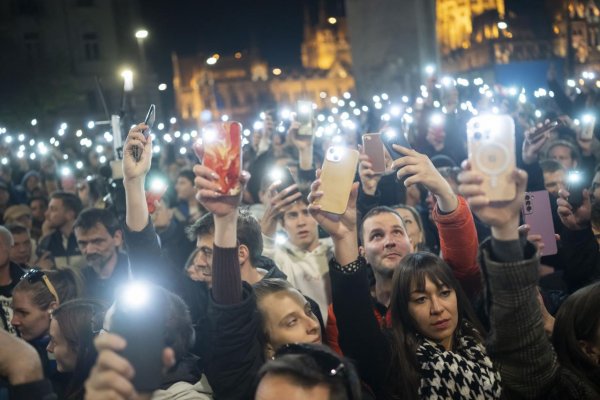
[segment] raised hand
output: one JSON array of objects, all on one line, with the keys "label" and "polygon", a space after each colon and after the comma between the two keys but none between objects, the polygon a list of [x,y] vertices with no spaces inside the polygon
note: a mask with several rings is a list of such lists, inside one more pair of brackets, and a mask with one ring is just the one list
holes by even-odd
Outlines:
[{"label": "raised hand", "polygon": [[291,193],[298,188],[297,184],[292,185],[278,192],[277,189],[281,183],[279,180],[270,185],[267,191],[268,204],[262,219],[261,222],[261,230],[264,235],[271,237],[275,234],[277,226],[278,219],[292,203],[299,199],[303,195],[299,192]]},{"label": "raised hand", "polygon": [[359,165],[358,169],[360,181],[361,186],[364,193],[371,196],[375,195],[377,186],[382,176],[381,174],[377,174],[373,171],[373,167],[370,161],[369,156],[362,152],[362,147],[361,149],[361,153],[359,156]]},{"label": "raised hand", "polygon": [[491,226],[493,236],[500,240],[511,240],[518,239],[518,229],[519,217],[522,205],[524,201],[524,195],[527,182],[527,172],[517,169],[512,172],[511,177],[515,183],[517,188],[517,193],[515,197],[512,201],[499,203],[491,203],[482,188],[483,177],[479,172],[472,171],[469,163],[466,160],[463,164],[463,171],[459,175],[459,191],[465,198],[469,204],[473,212],[479,217],[481,221]]},{"label": "raised hand", "polygon": [[419,183],[424,185],[436,198],[441,211],[446,212],[454,211],[458,206],[458,200],[450,185],[437,170],[428,157],[414,150],[394,144],[394,149],[405,156],[398,158],[392,163],[392,167],[397,170],[397,176],[399,180],[406,176],[404,183],[407,188]]},{"label": "raised hand", "polygon": [[[240,205],[245,186],[250,177],[250,173],[243,171],[240,175],[240,183],[242,187],[238,194],[231,196],[223,194],[223,189],[219,184],[219,178],[215,171],[201,164],[196,164],[193,169],[196,176],[194,182],[195,186],[198,190],[195,198],[210,212],[219,217],[226,216],[234,213]],[[201,145],[196,143],[193,149],[201,160],[203,153],[203,149]]]},{"label": "raised hand", "polygon": [[570,230],[580,230],[589,228],[591,217],[591,204],[589,189],[583,189],[583,202],[581,206],[574,210],[572,205],[567,201],[570,194],[567,190],[561,189],[559,192],[559,197],[556,202],[558,206],[557,211],[562,223]]},{"label": "raised hand", "polygon": [[[141,123],[132,128],[128,134],[125,142],[123,154],[123,174],[125,180],[130,180],[143,179],[150,169],[152,157],[152,142],[150,134],[147,139],[141,132],[149,127]],[[134,157],[134,152],[136,151],[139,156],[139,160]]]}]

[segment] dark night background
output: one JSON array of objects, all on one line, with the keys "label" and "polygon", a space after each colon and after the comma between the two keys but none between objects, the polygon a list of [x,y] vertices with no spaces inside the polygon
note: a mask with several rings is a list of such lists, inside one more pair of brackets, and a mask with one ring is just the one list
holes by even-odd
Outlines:
[{"label": "dark night background", "polygon": [[[159,0],[145,0],[141,2],[142,18],[150,35],[146,43],[149,60],[162,81],[170,82],[172,78],[170,55],[172,51],[185,55],[199,52],[229,54],[254,47],[260,49],[259,54],[267,60],[271,66],[300,66],[300,45],[302,40],[304,19],[304,6],[308,7],[312,20],[316,21],[320,0],[260,0],[256,1],[242,0],[219,1]],[[343,14],[343,0],[329,0],[324,2],[328,16],[337,16]]]}]

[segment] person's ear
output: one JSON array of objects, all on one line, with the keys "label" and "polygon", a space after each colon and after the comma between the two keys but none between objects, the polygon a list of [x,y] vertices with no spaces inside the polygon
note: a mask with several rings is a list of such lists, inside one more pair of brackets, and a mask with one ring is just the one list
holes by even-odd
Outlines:
[{"label": "person's ear", "polygon": [[588,356],[590,360],[597,365],[600,365],[600,348],[599,348],[592,343],[588,341],[584,340],[579,340],[578,343],[579,345],[581,350]]},{"label": "person's ear", "polygon": [[275,350],[273,346],[269,343],[267,343],[265,347],[265,355],[267,360],[273,359],[275,354]]},{"label": "person's ear", "polygon": [[359,254],[361,257],[365,257],[365,251],[363,246],[361,246],[363,245],[359,246]]},{"label": "person's ear", "polygon": [[114,235],[113,238],[117,247],[121,247],[123,243],[123,232],[120,230],[116,230]]},{"label": "person's ear", "polygon": [[245,265],[243,264],[249,260],[250,254],[248,247],[246,245],[240,244],[238,247],[238,255],[240,266]]},{"label": "person's ear", "polygon": [[47,310],[50,315],[59,305],[57,301],[52,301],[49,305]]}]

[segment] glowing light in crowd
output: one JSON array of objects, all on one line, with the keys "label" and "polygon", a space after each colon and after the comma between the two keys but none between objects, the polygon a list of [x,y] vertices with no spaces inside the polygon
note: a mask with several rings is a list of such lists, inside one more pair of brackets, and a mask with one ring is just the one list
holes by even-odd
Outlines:
[{"label": "glowing light in crowd", "polygon": [[329,17],[328,20],[329,24],[333,25],[337,23],[337,19],[334,17]]},{"label": "glowing light in crowd", "polygon": [[351,98],[351,94],[349,92],[345,92],[344,91],[343,96],[345,99],[349,99]]},{"label": "glowing light in crowd", "polygon": [[343,100],[339,100],[337,103],[337,104],[339,107],[343,107],[345,105],[345,101]]},{"label": "glowing light in crowd", "polygon": [[179,151],[179,152],[181,155],[185,155],[187,153],[187,149],[185,147],[181,147]]},{"label": "glowing light in crowd", "polygon": [[163,130],[165,126],[164,123],[160,123],[157,125],[157,129],[159,130]]},{"label": "glowing light in crowd", "polygon": [[273,68],[272,73],[274,74],[272,75],[278,76],[282,74],[282,70],[279,68]]},{"label": "glowing light in crowd", "polygon": [[283,119],[289,119],[291,117],[291,113],[290,109],[286,108],[283,108],[280,113],[280,117]]},{"label": "glowing light in crowd", "polygon": [[319,96],[321,97],[319,98],[325,99],[327,97],[327,93],[325,92],[320,92]]},{"label": "glowing light in crowd", "polygon": [[276,244],[281,245],[285,244],[287,241],[287,237],[286,235],[281,233],[277,233],[275,237],[275,242]]},{"label": "glowing light in crowd", "polygon": [[76,133],[76,137],[81,137],[83,133],[82,130],[77,130]]},{"label": "glowing light in crowd", "polygon": [[31,120],[31,124],[32,126],[36,126],[38,122],[37,119],[36,120],[35,118]]},{"label": "glowing light in crowd", "polygon": [[210,57],[206,60],[206,62],[208,65],[212,65],[216,64],[217,60],[218,59],[212,56]]},{"label": "glowing light in crowd", "polygon": [[153,147],[153,153],[156,154],[160,153],[161,148],[159,147],[161,146],[155,145]]},{"label": "glowing light in crowd", "polygon": [[82,169],[83,167],[83,163],[82,161],[78,161],[75,163],[75,167],[78,169]]},{"label": "glowing light in crowd", "polygon": [[178,120],[174,117],[171,117],[169,121],[171,124],[175,124],[177,121]]},{"label": "glowing light in crowd", "polygon": [[63,166],[61,169],[61,175],[65,177],[68,176],[70,176],[72,173],[70,168],[66,166]]},{"label": "glowing light in crowd", "polygon": [[167,89],[167,85],[166,83],[162,83],[158,85],[158,90],[161,91],[165,91]]},{"label": "glowing light in crowd", "polygon": [[506,30],[508,28],[508,24],[504,21],[499,21],[497,25],[500,30]]},{"label": "glowing light in crowd", "polygon": [[95,126],[95,122],[93,121],[89,121],[87,124],[88,129],[93,129]]},{"label": "glowing light in crowd", "polygon": [[22,132],[21,134],[19,134],[17,138],[19,142],[23,142],[25,140],[25,136]]},{"label": "glowing light in crowd", "polygon": [[390,98],[389,97],[387,93],[382,93],[381,95],[381,99],[385,101],[386,101]]},{"label": "glowing light in crowd", "polygon": [[113,140],[113,136],[110,132],[106,131],[105,133],[104,131],[104,138],[107,142],[111,142]]},{"label": "glowing light in crowd", "polygon": [[229,116],[225,114],[226,115],[222,115],[221,118],[222,121],[225,122],[229,121]]},{"label": "glowing light in crowd", "polygon": [[435,65],[431,64],[430,64],[425,67],[425,72],[429,75],[433,75],[435,73],[436,69]]},{"label": "glowing light in crowd", "polygon": [[173,135],[175,138],[179,138],[181,136],[181,132],[179,131],[175,131]]},{"label": "glowing light in crowd", "polygon": [[338,97],[334,96],[333,95],[330,99],[331,103],[336,104],[338,101],[339,100]]},{"label": "glowing light in crowd", "polygon": [[539,118],[537,119],[541,118],[542,114],[543,113],[539,110],[535,110],[534,114],[536,118]]}]

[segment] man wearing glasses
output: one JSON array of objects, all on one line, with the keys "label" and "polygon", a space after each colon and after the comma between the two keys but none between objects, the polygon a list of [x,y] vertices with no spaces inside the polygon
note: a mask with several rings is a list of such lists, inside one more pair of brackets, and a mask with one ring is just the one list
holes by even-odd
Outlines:
[{"label": "man wearing glasses", "polygon": [[12,334],[16,335],[16,331],[10,322],[12,318],[12,310],[10,306],[12,299],[12,292],[14,288],[24,274],[23,270],[16,264],[10,261],[9,255],[11,247],[14,244],[12,234],[4,226],[0,226],[0,321],[2,328]]}]

